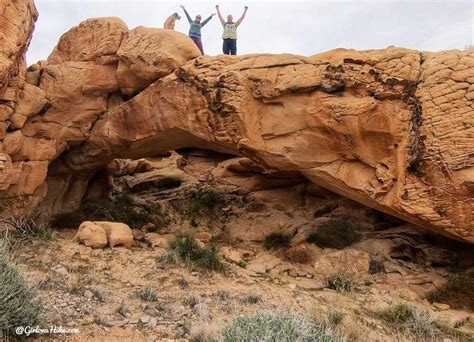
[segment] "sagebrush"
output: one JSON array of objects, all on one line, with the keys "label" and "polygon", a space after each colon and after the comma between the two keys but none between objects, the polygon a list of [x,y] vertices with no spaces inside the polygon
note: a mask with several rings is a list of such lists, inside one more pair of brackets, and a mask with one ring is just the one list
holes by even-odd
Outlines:
[{"label": "sagebrush", "polygon": [[8,248],[5,241],[0,240],[0,337],[14,336],[15,328],[21,326],[25,327],[28,326],[34,327],[41,326],[44,320],[45,312],[45,308],[36,296],[36,291],[28,286],[17,268],[8,259]]},{"label": "sagebrush", "polygon": [[427,340],[432,339],[437,336],[439,332],[436,317],[428,311],[414,306],[402,303],[403,304],[398,304],[388,309],[378,312],[378,317],[385,321],[394,329],[412,337],[416,340]]},{"label": "sagebrush", "polygon": [[318,341],[323,342],[342,341],[343,339],[335,335],[331,329],[321,324],[306,316],[285,312],[258,312],[251,316],[243,316],[236,319],[228,326],[223,329],[222,334],[222,341],[227,342],[256,341]]}]

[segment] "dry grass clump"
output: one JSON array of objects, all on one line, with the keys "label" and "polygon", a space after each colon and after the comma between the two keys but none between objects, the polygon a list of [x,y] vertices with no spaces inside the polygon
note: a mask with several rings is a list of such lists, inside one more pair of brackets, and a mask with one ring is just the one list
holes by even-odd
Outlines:
[{"label": "dry grass clump", "polygon": [[167,254],[159,260],[162,263],[176,263],[180,261],[184,262],[189,267],[194,268],[211,270],[223,273],[226,273],[226,268],[219,255],[219,250],[217,246],[212,244],[206,245],[200,244],[196,238],[191,234],[183,234],[177,236],[169,245]]},{"label": "dry grass clump", "polygon": [[349,274],[345,272],[339,271],[335,273],[330,275],[324,279],[324,284],[326,288],[334,290],[340,292],[352,292],[354,287],[353,282],[352,275]]},{"label": "dry grass clump", "polygon": [[398,304],[393,307],[379,312],[378,311],[377,316],[385,321],[394,329],[414,338],[416,340],[430,340],[437,336],[439,332],[435,316],[428,311],[406,304]]},{"label": "dry grass clump", "polygon": [[273,312],[262,311],[250,316],[243,316],[236,319],[229,325],[223,329],[221,340],[225,342],[258,341],[316,341],[325,342],[342,341],[342,338],[335,335],[331,329],[321,324],[306,316],[287,312]]},{"label": "dry grass clump", "polygon": [[144,289],[138,293],[138,297],[145,301],[152,302],[157,302],[158,298],[158,296],[155,290],[151,288],[146,288]]}]

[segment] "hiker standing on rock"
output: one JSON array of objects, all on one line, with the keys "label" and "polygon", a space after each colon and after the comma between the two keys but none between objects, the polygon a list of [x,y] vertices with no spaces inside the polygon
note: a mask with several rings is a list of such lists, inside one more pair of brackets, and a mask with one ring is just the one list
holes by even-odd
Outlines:
[{"label": "hiker standing on rock", "polygon": [[176,12],[167,18],[164,24],[164,29],[174,30],[176,20],[180,20],[181,17]]},{"label": "hiker standing on rock", "polygon": [[204,55],[204,53],[201,38],[201,29],[206,23],[210,21],[215,14],[216,13],[212,13],[206,20],[201,23],[201,15],[196,16],[194,21],[193,21],[183,5],[179,6],[184,10],[185,14],[186,15],[190,25],[189,36],[194,42],[197,46],[203,55]]},{"label": "hiker standing on rock", "polygon": [[227,22],[225,22],[221,14],[219,9],[219,5],[216,5],[216,9],[220,20],[223,26],[224,30],[222,38],[223,38],[223,53],[230,55],[237,55],[237,28],[245,17],[248,8],[246,5],[242,15],[238,21],[234,23],[232,14],[227,16]]}]

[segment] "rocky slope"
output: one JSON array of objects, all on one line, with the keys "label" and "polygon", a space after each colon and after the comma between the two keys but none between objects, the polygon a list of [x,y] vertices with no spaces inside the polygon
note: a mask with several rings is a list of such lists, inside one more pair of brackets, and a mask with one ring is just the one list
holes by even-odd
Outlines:
[{"label": "rocky slope", "polygon": [[[8,128],[2,142],[4,168],[1,175],[2,197],[13,201],[26,216],[40,206],[52,215],[77,210],[87,190],[90,180],[116,158],[138,158],[187,147],[197,147],[249,158],[268,174],[276,172],[303,176],[312,182],[356,201],[453,238],[474,243],[473,213],[474,209],[473,187],[474,177],[472,147],[474,143],[473,109],[474,53],[455,51],[425,53],[399,48],[369,51],[337,50],[309,57],[289,55],[201,56],[188,38],[180,33],[140,27],[129,31],[125,24],[116,18],[89,19],[63,35],[48,60],[31,66],[27,72],[23,99],[3,124]],[[23,27],[11,33],[24,39],[25,47],[29,38],[21,36]],[[25,12],[22,17],[31,18],[32,13]]]}]

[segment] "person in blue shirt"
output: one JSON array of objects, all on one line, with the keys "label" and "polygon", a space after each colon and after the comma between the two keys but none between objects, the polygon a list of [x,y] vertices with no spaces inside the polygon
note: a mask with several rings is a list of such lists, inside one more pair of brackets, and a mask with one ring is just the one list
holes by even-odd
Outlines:
[{"label": "person in blue shirt", "polygon": [[203,55],[204,55],[203,47],[201,39],[201,28],[212,19],[213,16],[217,14],[213,13],[207,18],[207,19],[202,22],[201,21],[201,15],[196,16],[194,22],[191,18],[191,17],[183,5],[179,6],[183,9],[186,16],[190,25],[189,36],[194,42],[197,46]]}]

